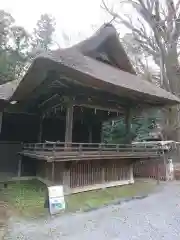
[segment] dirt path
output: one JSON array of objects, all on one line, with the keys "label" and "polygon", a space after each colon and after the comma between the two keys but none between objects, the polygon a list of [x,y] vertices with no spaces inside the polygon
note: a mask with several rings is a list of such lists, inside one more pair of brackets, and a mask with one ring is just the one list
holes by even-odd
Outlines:
[{"label": "dirt path", "polygon": [[61,217],[57,217],[45,219],[28,221],[20,219],[11,219],[8,233],[5,239],[10,240],[22,239],[23,240],[32,240],[36,239],[41,240],[59,239],[64,240],[90,240],[94,239],[109,240],[118,240],[116,239],[125,240],[139,239],[148,240],[152,239],[161,240],[180,240],[180,184],[173,183],[166,185],[162,192],[154,194],[147,198],[140,200],[136,200],[120,205],[107,207],[99,210],[81,214],[68,215]]}]

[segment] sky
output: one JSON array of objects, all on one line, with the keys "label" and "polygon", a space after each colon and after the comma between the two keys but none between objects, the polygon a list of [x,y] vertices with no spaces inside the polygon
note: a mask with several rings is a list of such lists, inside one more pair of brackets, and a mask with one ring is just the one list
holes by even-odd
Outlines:
[{"label": "sky", "polygon": [[[37,21],[43,13],[47,13],[51,15],[55,18],[56,24],[56,30],[53,39],[54,41],[53,48],[63,48],[68,47],[78,42],[83,40],[91,35],[104,23],[109,22],[112,18],[106,11],[102,9],[101,4],[102,0],[32,0],[28,1],[22,0],[1,0],[1,4],[0,8],[10,13],[15,18],[16,24],[22,26],[31,33],[36,25]],[[105,1],[109,7],[113,7],[120,13],[126,14],[130,14],[134,22],[137,16],[127,4],[119,5],[119,0],[105,0]],[[121,38],[128,30],[121,25],[115,27],[117,27]],[[63,34],[67,35],[69,40],[64,40]]]},{"label": "sky", "polygon": [[[108,20],[108,17],[104,10],[100,7],[101,3],[101,0],[33,0],[29,1],[19,0],[1,0],[1,4],[0,8],[8,12],[13,16],[16,21],[16,24],[20,25],[26,28],[30,32],[31,32],[41,14],[46,13],[50,14],[55,18],[56,22],[56,32],[54,37],[58,44],[62,45],[66,45],[73,44],[85,38],[90,35],[98,29],[102,24]],[[70,39],[69,43],[62,40],[62,35],[63,31]]]},{"label": "sky", "polygon": [[[54,36],[55,44],[57,43],[57,46],[65,47],[76,43],[84,39],[94,33],[103,23],[107,22],[112,18],[101,8],[101,0],[33,0],[29,1],[19,0],[1,0],[1,4],[0,8],[10,13],[15,19],[17,24],[22,26],[30,32],[31,32],[35,26],[37,21],[42,13],[47,13],[51,15],[55,18],[56,22],[56,31]],[[107,0],[108,6],[112,6],[117,0]],[[68,41],[63,40],[63,32],[67,35],[69,39]],[[124,33],[125,31],[122,26],[122,32]],[[126,9],[122,10],[126,12]]]}]

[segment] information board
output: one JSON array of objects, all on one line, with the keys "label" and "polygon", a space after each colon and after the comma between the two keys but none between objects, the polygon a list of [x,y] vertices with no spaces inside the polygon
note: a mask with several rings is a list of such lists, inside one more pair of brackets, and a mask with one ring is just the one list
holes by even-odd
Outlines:
[{"label": "information board", "polygon": [[49,203],[49,209],[51,214],[55,214],[59,213],[63,210],[65,209],[65,202],[64,197],[63,186],[50,186],[52,187],[48,187]]}]

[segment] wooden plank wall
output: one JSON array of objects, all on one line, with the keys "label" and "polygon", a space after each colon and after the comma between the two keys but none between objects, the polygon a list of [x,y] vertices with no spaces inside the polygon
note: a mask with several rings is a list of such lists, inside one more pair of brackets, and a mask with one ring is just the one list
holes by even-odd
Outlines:
[{"label": "wooden plank wall", "polygon": [[37,169],[37,177],[42,177],[40,178],[46,179],[58,184],[64,184],[63,177],[65,171],[69,171],[70,178],[69,183],[71,189],[82,187],[91,186],[97,184],[102,184],[119,181],[127,180],[131,180],[130,171],[131,161],[125,160],[98,160],[100,161],[94,160],[88,161],[68,162],[68,167],[66,162],[55,162],[54,175],[54,182],[52,176],[52,163],[48,163],[44,161],[39,161]]},{"label": "wooden plank wall", "polygon": [[102,183],[102,179],[101,162],[99,161],[79,161],[78,163],[73,165],[70,170],[70,187],[73,188],[86,186],[95,184]]},{"label": "wooden plank wall", "polygon": [[105,182],[115,181],[128,180],[130,179],[130,163],[127,161],[116,160],[112,161],[113,160],[106,162],[105,171]]},{"label": "wooden plank wall", "polygon": [[55,162],[55,167],[54,178],[54,182],[56,183],[63,184],[63,175],[65,166],[65,162]]},{"label": "wooden plank wall", "polygon": [[72,165],[70,171],[70,187],[73,188],[80,187],[97,184],[112,182],[123,180],[130,180],[130,164],[128,161],[116,160],[102,160],[100,161],[80,161],[76,164]]},{"label": "wooden plank wall", "polygon": [[[148,178],[152,178],[157,179],[157,167],[158,161],[154,161],[146,160],[145,161],[141,161],[136,163],[133,170],[134,172],[134,176],[137,177]],[[160,178],[162,180],[166,180],[166,167],[163,160],[159,162],[159,166]]]}]

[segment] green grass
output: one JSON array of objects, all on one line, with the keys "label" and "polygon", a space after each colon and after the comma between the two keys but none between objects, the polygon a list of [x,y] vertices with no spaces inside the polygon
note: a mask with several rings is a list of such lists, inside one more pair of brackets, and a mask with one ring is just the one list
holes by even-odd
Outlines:
[{"label": "green grass", "polygon": [[[47,210],[44,207],[44,203],[46,190],[46,186],[38,181],[33,180],[31,181],[13,182],[8,184],[8,189],[2,189],[3,196],[4,200],[8,202],[10,207],[12,208],[14,213],[19,214],[25,217],[36,217],[41,216],[47,214]],[[109,188],[100,190],[96,190],[72,195],[70,196],[66,196],[65,199],[67,208],[66,209],[67,212],[72,212],[80,210],[85,210],[91,208],[99,207],[104,205],[116,199],[135,196],[135,195],[146,194],[151,193],[156,185],[152,182],[146,183],[142,182],[138,182],[132,185],[116,187]]]},{"label": "green grass", "polygon": [[103,189],[86,192],[72,195],[67,199],[67,205],[69,210],[72,211],[79,209],[83,210],[102,206],[114,200],[121,198],[123,198],[135,196],[142,194],[142,195],[147,194],[153,191],[155,185],[153,182],[147,183],[142,182],[138,182],[132,185],[121,186]]},{"label": "green grass", "polygon": [[16,213],[25,216],[37,216],[41,215],[45,213],[44,204],[45,189],[46,189],[45,185],[38,181],[37,181],[32,180],[32,181],[12,182],[8,183],[8,188],[4,189],[3,188],[3,192],[4,200],[7,201]]}]

